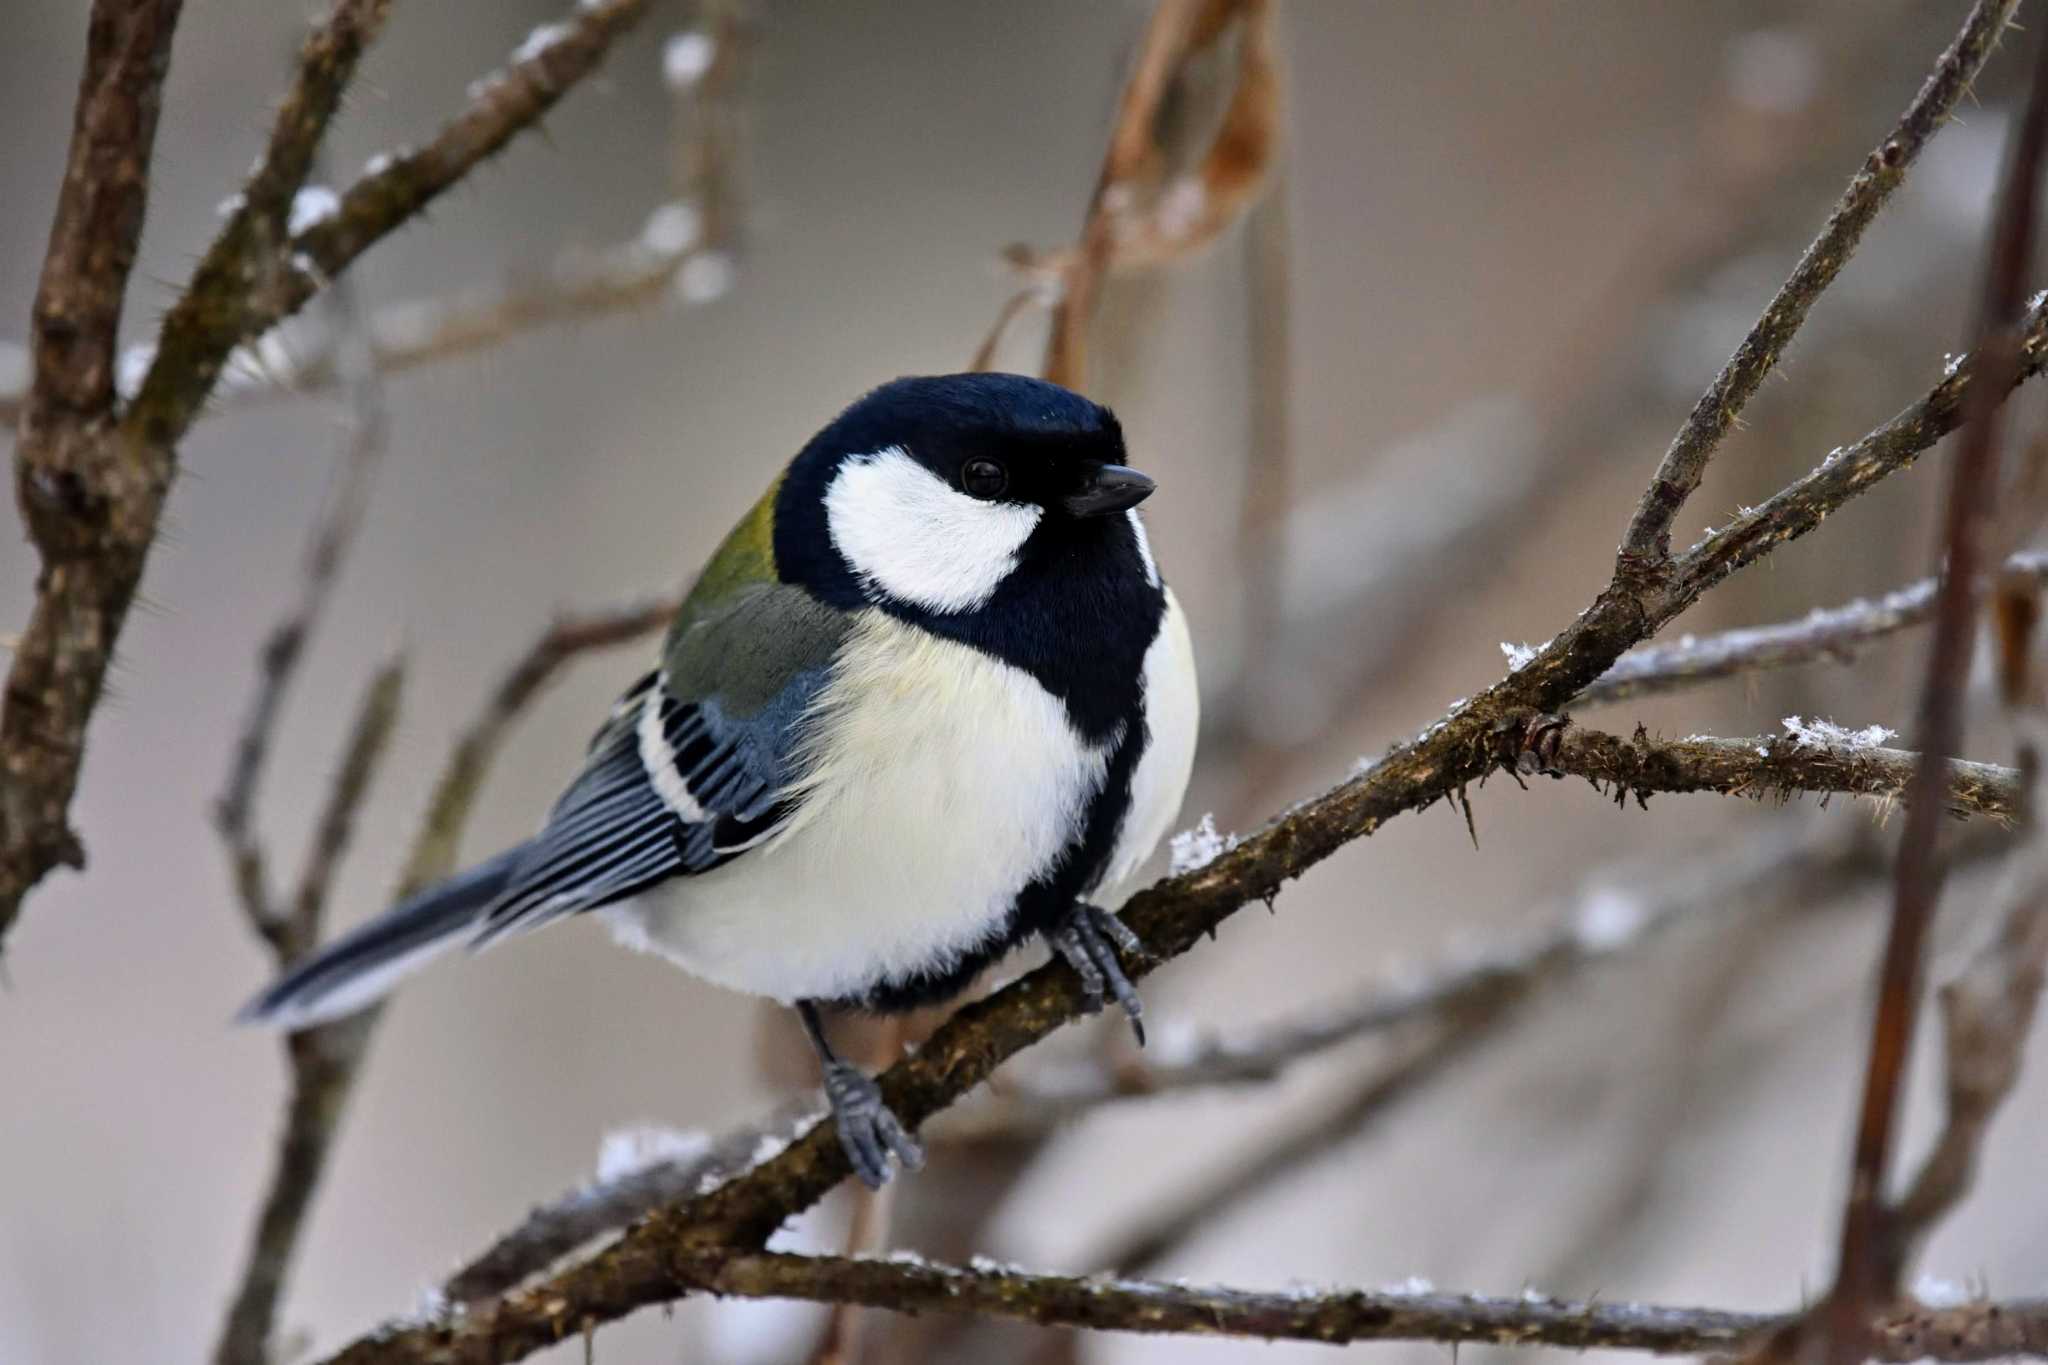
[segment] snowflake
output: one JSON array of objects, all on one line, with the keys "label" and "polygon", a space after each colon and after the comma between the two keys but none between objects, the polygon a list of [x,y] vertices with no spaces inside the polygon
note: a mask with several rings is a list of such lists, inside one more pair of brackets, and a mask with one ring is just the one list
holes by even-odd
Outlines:
[{"label": "snowflake", "polygon": [[1796,747],[1820,749],[1833,748],[1860,750],[1880,747],[1896,737],[1896,732],[1884,726],[1875,724],[1853,731],[1830,721],[1819,719],[1808,721],[1797,715],[1785,717],[1782,724]]},{"label": "snowflake", "polygon": [[1236,834],[1219,833],[1214,823],[1213,814],[1205,813],[1194,828],[1174,835],[1169,844],[1169,869],[1172,876],[1200,870],[1237,845],[1240,840]]}]

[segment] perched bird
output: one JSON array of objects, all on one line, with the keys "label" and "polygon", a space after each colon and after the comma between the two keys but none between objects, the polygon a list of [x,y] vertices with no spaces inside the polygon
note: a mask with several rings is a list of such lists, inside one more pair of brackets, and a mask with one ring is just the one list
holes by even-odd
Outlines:
[{"label": "perched bird", "polygon": [[667,634],[658,666],[622,695],[593,741],[583,766],[533,838],[402,904],[298,964],[244,1009],[242,1018],[297,1028],[362,1009],[429,956],[458,941],[476,946],[583,911],[600,911],[620,941],[671,959],[704,979],[794,1005],[820,1058],[839,1136],[859,1177],[873,1186],[887,1178],[889,1151],[914,1168],[923,1155],[867,1075],[833,1053],[818,1005],[888,1012],[928,1005],[961,992],[982,969],[1029,939],[1042,938],[1079,973],[1095,1009],[1111,995],[1139,1027],[1140,1004],[1114,950],[1138,946],[1132,933],[1093,899],[1132,874],[1170,826],[1190,775],[1197,725],[1196,677],[1185,620],[1157,568],[1136,510],[1155,483],[1126,465],[1121,428],[1109,410],[1051,383],[1012,375],[971,374],[895,380],[853,403],[805,446],[706,564]]}]

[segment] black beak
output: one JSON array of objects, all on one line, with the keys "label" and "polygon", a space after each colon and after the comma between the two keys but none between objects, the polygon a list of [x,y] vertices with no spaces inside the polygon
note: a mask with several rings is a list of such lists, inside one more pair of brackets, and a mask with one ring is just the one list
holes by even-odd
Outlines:
[{"label": "black beak", "polygon": [[1123,511],[1136,506],[1155,490],[1156,484],[1150,477],[1134,469],[1119,465],[1106,464],[1091,470],[1078,489],[1064,498],[1064,506],[1069,513],[1078,517],[1099,516]]}]

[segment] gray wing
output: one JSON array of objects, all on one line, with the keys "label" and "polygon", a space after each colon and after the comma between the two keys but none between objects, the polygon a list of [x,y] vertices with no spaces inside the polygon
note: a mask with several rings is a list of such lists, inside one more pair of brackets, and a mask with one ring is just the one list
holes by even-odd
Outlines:
[{"label": "gray wing", "polygon": [[667,641],[662,665],[625,693],[592,743],[584,768],[513,865],[505,890],[485,913],[476,943],[626,898],[674,876],[702,874],[771,839],[795,812],[793,756],[810,705],[824,685],[850,618],[791,586],[758,583],[742,589],[713,609],[687,612]]}]

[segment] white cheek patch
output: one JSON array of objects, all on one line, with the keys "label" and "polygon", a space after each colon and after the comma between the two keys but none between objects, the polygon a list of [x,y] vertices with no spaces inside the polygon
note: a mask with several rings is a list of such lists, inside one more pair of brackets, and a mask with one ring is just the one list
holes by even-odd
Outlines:
[{"label": "white cheek patch", "polygon": [[896,599],[939,613],[962,612],[983,606],[1018,564],[1018,553],[1041,520],[1041,507],[974,499],[954,489],[897,446],[848,460],[834,477],[824,497],[832,544],[865,583]]},{"label": "white cheek patch", "polygon": [[1134,536],[1136,548],[1142,562],[1148,582],[1154,589],[1161,586],[1160,573],[1149,544],[1149,540],[1142,520],[1136,510],[1132,509],[1126,513]]}]

